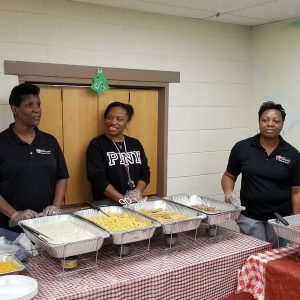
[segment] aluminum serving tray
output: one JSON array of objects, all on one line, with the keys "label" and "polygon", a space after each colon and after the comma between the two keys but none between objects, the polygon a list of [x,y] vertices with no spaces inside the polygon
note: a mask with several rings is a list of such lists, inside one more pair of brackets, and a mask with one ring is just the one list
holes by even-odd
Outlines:
[{"label": "aluminum serving tray", "polygon": [[169,222],[165,222],[158,220],[154,220],[161,223],[163,233],[168,234],[194,230],[199,227],[202,220],[207,217],[203,214],[200,214],[196,211],[185,206],[162,199],[158,200],[150,200],[150,201],[132,204],[128,205],[129,208],[138,212],[142,209],[150,210],[153,209],[158,209],[175,211],[183,214],[187,216],[187,218],[183,220],[178,220]]},{"label": "aluminum serving tray", "polygon": [[9,261],[15,264],[16,265],[16,269],[12,271],[2,272],[0,270],[0,275],[9,274],[15,273],[24,270],[25,266],[15,257],[14,256],[9,254],[5,255],[4,254],[0,254],[0,262],[7,262]]},{"label": "aluminum serving tray", "polygon": [[[64,214],[62,215],[49,216],[31,219],[21,221],[19,224],[23,229],[25,233],[31,241],[35,243],[52,257],[61,258],[92,252],[99,250],[101,247],[105,238],[109,237],[109,234],[105,231],[94,225],[77,218],[71,215]],[[25,226],[29,227],[36,224],[46,223],[50,225],[58,222],[62,222],[64,221],[68,221],[73,223],[78,226],[82,229],[86,230],[95,235],[95,238],[73,242],[61,244],[56,244],[50,240],[48,240],[41,235],[39,235],[26,228],[22,227],[22,224],[25,224]]]},{"label": "aluminum serving tray", "polygon": [[[156,228],[161,226],[159,223],[152,220],[152,219],[148,218],[141,214],[139,214],[127,208],[118,206],[107,206],[100,209],[106,213],[118,213],[116,214],[126,213],[147,221],[151,222],[151,226],[143,227],[138,228],[124,231],[111,231],[97,224],[92,221],[88,221],[93,223],[101,228],[106,231],[109,232],[112,243],[120,245],[143,240],[150,239],[153,235]],[[100,212],[94,209],[88,209],[84,210],[78,211],[74,213],[75,216],[86,219],[86,221],[89,217],[106,216]]]},{"label": "aluminum serving tray", "polygon": [[[245,210],[245,207],[241,206],[237,206],[227,203],[206,197],[196,196],[197,195],[190,196],[186,194],[180,194],[182,195],[177,195],[165,197],[170,201],[184,205],[200,212],[208,216],[204,221],[205,222],[210,225],[217,225],[222,222],[230,220],[234,220],[234,221],[238,219],[242,210]],[[210,207],[214,207],[220,210],[220,212],[216,212],[212,213],[203,211],[193,206],[201,204]]]},{"label": "aluminum serving tray", "polygon": [[284,225],[276,219],[272,219],[268,220],[268,223],[272,225],[275,231],[279,237],[298,243],[300,243],[300,231],[295,229],[294,227],[298,225],[300,225],[300,214],[297,215],[287,216],[283,218],[290,224],[287,226]]}]

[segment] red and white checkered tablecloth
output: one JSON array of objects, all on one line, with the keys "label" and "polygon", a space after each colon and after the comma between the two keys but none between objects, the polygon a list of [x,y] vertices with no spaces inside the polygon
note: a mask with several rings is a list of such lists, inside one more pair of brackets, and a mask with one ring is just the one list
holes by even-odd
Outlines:
[{"label": "red and white checkered tablecloth", "polygon": [[252,255],[248,258],[241,268],[238,273],[238,282],[237,293],[242,292],[247,292],[252,294],[256,300],[264,300],[265,290],[265,280],[266,266],[269,261],[284,257],[295,252],[299,247],[299,245],[291,245],[293,246],[284,247]]},{"label": "red and white checkered tablecloth", "polygon": [[51,258],[46,254],[32,258],[26,263],[26,267],[23,273],[36,279],[39,285],[39,291],[34,300],[42,299],[53,300],[63,299],[132,300],[139,300],[143,299],[152,300],[162,299],[167,300],[191,300],[195,299],[214,300],[221,299],[235,292],[237,283],[236,278],[237,271],[249,255],[268,249],[270,244],[226,229],[221,229],[216,239],[207,238],[203,228],[200,228],[195,242],[193,232],[178,235],[178,244],[171,249],[165,245],[161,236],[156,236],[151,239],[150,252],[146,251],[148,245],[145,241],[132,244],[132,251],[130,255],[121,259],[117,257],[113,245],[104,246],[100,249],[97,263],[95,263],[95,254],[80,255],[79,260],[79,271],[69,273],[69,270],[62,276],[62,270],[58,259]]}]

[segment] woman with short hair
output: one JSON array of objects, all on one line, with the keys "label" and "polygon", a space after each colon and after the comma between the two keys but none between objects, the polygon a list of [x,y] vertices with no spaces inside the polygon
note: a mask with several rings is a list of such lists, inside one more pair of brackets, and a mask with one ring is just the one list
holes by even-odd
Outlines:
[{"label": "woman with short hair", "polygon": [[20,233],[23,230],[18,226],[18,222],[25,219],[33,218],[39,215],[52,215],[60,213],[60,207],[63,202],[67,185],[68,172],[65,160],[61,149],[55,137],[38,129],[42,113],[41,108],[41,103],[39,95],[40,90],[38,86],[24,83],[17,86],[12,89],[9,99],[9,103],[14,116],[15,122],[11,124],[7,129],[0,133],[0,235],[13,238],[17,235],[10,232]]},{"label": "woman with short hair", "polygon": [[[246,210],[242,212],[238,222],[241,232],[246,234],[271,243],[274,248],[278,245],[278,240],[273,228],[267,221],[274,218],[274,211],[284,216],[292,214],[296,214],[300,213],[300,155],[298,151],[281,137],[280,133],[283,127],[286,115],[285,111],[282,106],[271,101],[267,101],[261,105],[258,113],[260,133],[250,138],[241,141],[235,144],[231,151],[227,167],[221,181],[222,187],[225,194],[225,201],[234,204],[240,204],[246,207]],[[242,174],[240,196],[240,200],[233,192],[236,180],[239,174]]]}]

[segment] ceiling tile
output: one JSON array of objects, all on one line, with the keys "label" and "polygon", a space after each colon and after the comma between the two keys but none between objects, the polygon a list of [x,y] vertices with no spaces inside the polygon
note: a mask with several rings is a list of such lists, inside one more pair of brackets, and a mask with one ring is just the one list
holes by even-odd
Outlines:
[{"label": "ceiling tile", "polygon": [[278,20],[282,20],[296,17],[300,17],[300,1],[280,0],[275,1],[277,2],[268,3],[261,6],[240,10],[231,14],[242,16],[252,17],[254,16],[258,18],[275,21]]},{"label": "ceiling tile", "polygon": [[[124,0],[123,3],[131,2],[154,3],[169,6],[176,6],[184,8],[191,8],[201,10],[219,12],[227,12],[247,8],[262,4],[277,1],[275,0],[183,0],[185,1],[179,0]],[[101,2],[103,1],[108,2],[115,2],[118,0],[98,0]]]},{"label": "ceiling tile", "polygon": [[[300,0],[183,0],[185,1],[179,0],[70,0],[68,1],[91,3],[95,4],[141,11],[169,15],[200,19],[206,19],[212,21],[236,24],[247,25],[251,26],[263,24],[276,21],[300,17]],[[216,17],[217,13],[221,13],[219,17]]]},{"label": "ceiling tile", "polygon": [[251,18],[247,17],[239,16],[228,14],[222,14],[218,17],[213,17],[206,20],[219,22],[223,23],[227,23],[243,25],[252,26],[268,23],[271,21],[261,19]]}]

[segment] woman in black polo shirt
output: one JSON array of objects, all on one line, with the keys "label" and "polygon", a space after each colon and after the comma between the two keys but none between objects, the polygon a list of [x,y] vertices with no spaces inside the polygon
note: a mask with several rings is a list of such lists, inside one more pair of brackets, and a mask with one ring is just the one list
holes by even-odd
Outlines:
[{"label": "woman in black polo shirt", "polygon": [[[272,100],[262,104],[258,112],[260,133],[255,136],[236,143],[231,151],[227,167],[221,182],[223,190],[225,194],[225,201],[236,204],[240,203],[247,208],[242,214],[238,222],[241,232],[257,238],[271,243],[273,247],[278,246],[277,237],[271,225],[267,224],[267,220],[274,218],[274,211],[284,216],[292,214],[296,214],[300,213],[300,155],[298,151],[283,139],[280,135],[286,115],[285,111],[280,104],[275,104]],[[240,173],[242,174],[240,196],[240,200],[233,192],[236,179]]]},{"label": "woman in black polo shirt", "polygon": [[40,121],[41,115],[41,104],[39,96],[40,91],[39,87],[31,84],[21,84],[13,88],[9,99],[9,103],[15,119],[15,122],[9,126],[9,128],[0,133],[0,235],[15,237],[10,231],[21,232],[21,228],[17,226],[18,222],[24,219],[33,218],[39,215],[52,215],[60,213],[60,207],[63,201],[65,195],[67,183],[68,173],[64,157],[60,147],[56,139],[50,134],[40,131],[37,127]]},{"label": "woman in black polo shirt", "polygon": [[132,105],[119,102],[114,102],[109,104],[104,113],[106,132],[95,138],[91,141],[88,147],[86,157],[87,174],[92,187],[92,191],[94,200],[100,200],[98,204],[107,205],[118,205],[120,199],[127,197],[134,201],[137,201],[142,198],[142,193],[146,187],[150,180],[150,170],[147,163],[147,158],[140,142],[135,138],[124,135],[124,131],[133,116],[134,111]]}]

